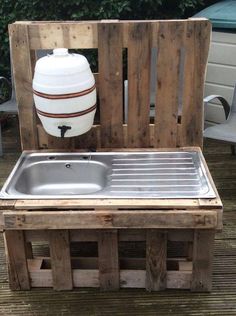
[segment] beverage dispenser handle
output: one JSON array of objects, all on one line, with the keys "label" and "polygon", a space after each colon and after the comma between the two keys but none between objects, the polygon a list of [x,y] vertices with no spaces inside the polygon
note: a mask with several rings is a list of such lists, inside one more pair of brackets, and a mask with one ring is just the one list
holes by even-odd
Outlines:
[{"label": "beverage dispenser handle", "polygon": [[68,126],[64,125],[62,126],[58,126],[58,130],[59,128],[61,131],[61,138],[64,138],[65,134],[67,131],[68,130],[72,129],[71,128],[71,126]]}]

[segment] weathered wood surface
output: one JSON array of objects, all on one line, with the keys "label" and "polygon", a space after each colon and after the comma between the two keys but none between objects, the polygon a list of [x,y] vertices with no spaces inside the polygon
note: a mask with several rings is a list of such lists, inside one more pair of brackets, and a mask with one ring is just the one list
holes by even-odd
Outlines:
[{"label": "weathered wood surface", "polygon": [[65,230],[59,230],[55,231],[50,231],[49,234],[50,253],[52,261],[52,272],[53,286],[55,290],[70,290],[73,288],[72,277],[72,273],[70,255],[70,249],[69,232]]},{"label": "weathered wood surface", "polygon": [[25,253],[25,246],[24,231],[6,231],[4,235],[6,250],[6,257],[8,265],[8,270],[9,280],[10,286],[12,290],[30,290],[30,282],[29,275],[27,267],[27,259]]},{"label": "weathered wood surface", "polygon": [[146,289],[149,291],[154,291],[165,290],[167,286],[167,235],[165,232],[161,232],[156,230],[147,230],[146,251]]},{"label": "weathered wood surface", "polygon": [[128,114],[127,143],[130,148],[150,147],[149,123],[150,123],[149,113],[150,101],[150,94],[151,50],[151,24],[147,22],[141,24],[135,23],[129,25],[128,32]]},{"label": "weathered wood surface", "polygon": [[106,201],[98,199],[93,201],[89,200],[72,200],[74,199],[66,200],[61,199],[59,200],[18,200],[15,204],[15,209],[23,210],[32,209],[51,209],[55,208],[60,209],[81,209],[89,208],[104,209],[118,209],[116,208],[128,209],[133,208],[138,209],[142,209],[146,208],[151,209],[155,209],[159,208],[168,209],[172,208],[179,209],[183,209],[185,208],[194,210],[195,209],[221,209],[222,207],[221,201],[218,199],[207,199],[204,206],[201,200],[197,199],[170,199],[172,200],[164,199],[160,199],[144,200],[146,199],[132,200],[123,199],[117,200],[111,200],[107,199]]},{"label": "weathered wood surface", "polygon": [[99,281],[101,289],[106,291],[113,290],[118,290],[120,287],[120,273],[119,266],[118,243],[118,234],[117,230],[113,230],[109,231],[105,230],[98,233],[98,254],[99,260],[98,258],[99,270]]},{"label": "weathered wood surface", "polygon": [[11,42],[10,46],[11,50],[11,60],[13,67],[13,71],[15,86],[17,102],[19,111],[19,117],[21,137],[21,143],[22,149],[34,149],[38,148],[38,136],[36,122],[36,114],[33,100],[32,87],[33,70],[32,70],[30,46],[29,41],[29,34],[27,25],[11,25]]},{"label": "weathered wood surface", "polygon": [[[190,20],[138,21],[65,22],[20,22],[14,23],[9,26],[10,39],[17,97],[19,105],[22,148],[26,149],[53,148],[68,148],[115,147],[172,147],[190,145],[202,146],[203,88],[206,64],[209,46],[211,24],[205,19],[188,19]],[[90,132],[83,136],[72,139],[62,139],[49,136],[37,124],[32,95],[32,79],[34,68],[32,56],[34,50],[41,49],[51,49],[56,47],[79,48],[98,48],[100,121]],[[152,128],[149,115],[150,105],[150,81],[152,48],[155,48],[157,61],[156,96],[156,106],[154,123]],[[123,65],[128,81],[128,119],[127,126],[123,126],[123,71]],[[123,48],[127,49],[127,56],[128,66],[123,64]]]},{"label": "weathered wood surface", "polygon": [[[235,178],[236,174],[236,158],[230,155],[230,146],[214,141],[207,141],[204,151],[205,156],[214,180],[224,203],[224,230],[216,235],[213,265],[213,288],[210,294],[189,293],[188,291],[170,291],[147,293],[143,290],[127,289],[117,292],[100,292],[96,289],[85,289],[68,292],[56,292],[51,289],[40,289],[23,292],[10,292],[9,288],[2,236],[0,239],[0,314],[5,315],[23,315],[27,316],[44,314],[53,315],[57,314],[72,315],[78,314],[78,309],[82,315],[90,316],[98,314],[109,315],[120,315],[124,314],[135,315],[155,315],[157,311],[160,316],[173,315],[187,316],[192,314],[232,316],[236,314],[236,218],[236,200],[235,196],[236,184]],[[3,133],[3,144],[5,149],[5,155],[0,160],[0,181],[2,185],[14,164],[18,155],[15,151],[15,132],[10,134],[7,128]],[[41,247],[37,247],[35,254],[43,256]],[[121,275],[123,280],[129,280],[126,271]],[[52,275],[47,277],[45,282],[52,284]],[[78,276],[78,285],[83,283],[84,277]],[[35,273],[34,278],[38,281],[43,279]],[[99,276],[97,272],[94,276],[98,283]],[[145,286],[145,277],[142,282]],[[138,238],[135,233],[133,238]],[[142,235],[138,237],[142,240]],[[44,274],[48,274],[47,269]]]},{"label": "weathered wood surface", "polygon": [[101,147],[123,147],[123,72],[123,51],[122,47],[123,31],[122,24],[112,23],[103,23],[98,25],[98,45],[99,73],[100,89],[99,93],[100,107],[101,141]]},{"label": "weathered wood surface", "polygon": [[[202,42],[209,43],[210,39],[210,25],[204,21],[201,29],[191,20],[185,24],[185,35],[184,46],[186,55],[184,61],[183,79],[182,114],[181,121],[180,144],[185,144],[202,146],[203,138],[202,139],[203,123],[203,87],[205,74],[204,70],[208,55],[208,50],[205,45],[202,47]],[[196,65],[196,60],[198,61]]]},{"label": "weathered wood surface", "polygon": [[155,116],[154,141],[154,147],[177,147],[178,119],[178,111],[180,106],[181,86],[180,87],[181,79],[181,47],[183,47],[183,33],[184,24],[180,23],[176,23],[175,25],[165,24],[160,25],[154,40],[155,40],[154,46],[158,49],[156,72],[157,72]]},{"label": "weathered wood surface", "polygon": [[22,211],[3,212],[5,230],[6,229],[14,230],[21,229],[25,230],[38,229],[86,229],[127,228],[138,228],[142,229],[146,228],[173,229],[217,229],[217,213],[213,210],[205,210],[201,211],[191,210],[169,210],[161,211],[157,210],[117,211],[101,211],[87,211],[36,211],[32,212]]},{"label": "weathered wood surface", "polygon": [[214,231],[195,231],[194,235],[193,252],[193,273],[191,285],[191,289],[194,291],[211,291],[212,287],[212,264],[213,260],[214,242]]}]

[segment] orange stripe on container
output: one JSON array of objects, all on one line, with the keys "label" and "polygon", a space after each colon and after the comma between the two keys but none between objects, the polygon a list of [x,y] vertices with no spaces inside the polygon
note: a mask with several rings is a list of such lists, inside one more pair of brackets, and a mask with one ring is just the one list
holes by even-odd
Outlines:
[{"label": "orange stripe on container", "polygon": [[33,90],[33,93],[38,96],[43,98],[50,99],[56,99],[54,100],[61,99],[65,99],[74,98],[86,95],[90,93],[95,90],[96,86],[95,85],[90,88],[79,92],[66,94],[61,94],[55,95],[43,93],[35,90]]},{"label": "orange stripe on container", "polygon": [[96,103],[95,105],[85,110],[78,112],[70,113],[66,113],[56,114],[44,112],[37,109],[36,110],[38,114],[46,117],[53,118],[72,118],[82,116],[91,112],[96,109]]}]

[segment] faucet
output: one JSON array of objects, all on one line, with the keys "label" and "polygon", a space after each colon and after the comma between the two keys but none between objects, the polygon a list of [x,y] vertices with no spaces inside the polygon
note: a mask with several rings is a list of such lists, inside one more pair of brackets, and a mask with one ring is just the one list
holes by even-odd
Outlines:
[{"label": "faucet", "polygon": [[61,138],[64,138],[64,136],[66,132],[66,131],[71,129],[71,126],[67,126],[63,125],[64,126],[58,126],[58,129],[62,130],[61,131]]},{"label": "faucet", "polygon": [[94,152],[96,152],[96,148],[90,147],[89,150],[90,154],[89,152],[89,157],[88,161],[91,161],[93,151]]}]

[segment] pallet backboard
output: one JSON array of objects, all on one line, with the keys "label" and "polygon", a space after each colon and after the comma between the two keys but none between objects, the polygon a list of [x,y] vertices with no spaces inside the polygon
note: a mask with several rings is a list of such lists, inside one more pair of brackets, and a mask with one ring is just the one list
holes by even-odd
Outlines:
[{"label": "pallet backboard", "polygon": [[[211,26],[207,19],[190,19],[188,20],[137,21],[102,21],[74,22],[17,22],[9,26],[11,52],[17,100],[19,107],[19,115],[22,149],[40,149],[45,148],[54,149],[125,148],[150,148],[192,146],[202,146],[203,112],[203,91],[206,65],[210,40]],[[87,133],[78,137],[62,139],[47,135],[37,118],[34,106],[32,90],[32,80],[35,62],[35,51],[57,48],[66,47],[70,49],[98,49],[98,72],[100,121]],[[150,79],[152,67],[156,67],[155,90],[155,115],[154,122],[150,120],[149,112],[150,104]],[[124,94],[123,87],[126,71],[128,82],[128,123],[124,125]],[[151,63],[151,56],[154,48],[156,55],[155,65]],[[124,72],[124,53],[125,49],[127,53],[127,68]]]}]

